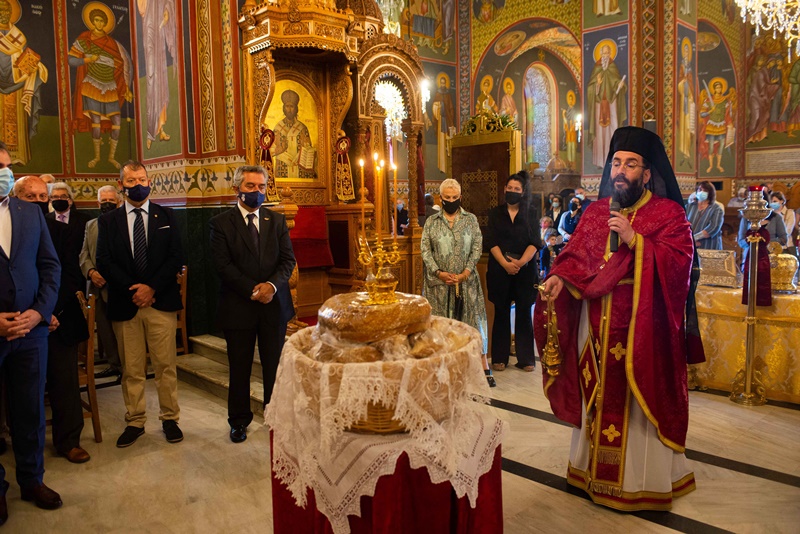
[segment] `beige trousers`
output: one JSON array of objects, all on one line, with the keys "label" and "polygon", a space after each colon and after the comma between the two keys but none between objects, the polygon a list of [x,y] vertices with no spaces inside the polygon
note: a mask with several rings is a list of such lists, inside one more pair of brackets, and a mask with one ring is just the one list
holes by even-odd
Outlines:
[{"label": "beige trousers", "polygon": [[180,412],[177,397],[176,340],[177,316],[176,312],[164,312],[148,307],[139,309],[135,317],[128,321],[116,321],[112,323],[117,342],[123,373],[121,384],[123,396],[127,412],[125,418],[129,426],[144,427],[146,416],[145,386],[148,350],[155,374],[155,380],[160,406],[159,420],[178,420]]}]

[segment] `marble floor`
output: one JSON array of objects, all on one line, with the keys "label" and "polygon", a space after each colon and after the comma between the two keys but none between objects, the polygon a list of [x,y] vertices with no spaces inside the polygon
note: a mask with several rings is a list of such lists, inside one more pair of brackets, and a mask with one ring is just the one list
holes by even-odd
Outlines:
[{"label": "marble floor", "polygon": [[[622,514],[594,505],[582,496],[566,490],[565,475],[571,429],[555,421],[541,392],[541,375],[510,368],[498,374],[493,406],[485,408],[511,424],[503,446],[503,488],[505,533],[571,532],[767,532],[771,534],[800,532],[800,407],[765,406],[751,409],[733,404],[723,396],[692,392],[687,454],[696,474],[698,490],[676,501],[671,512]],[[121,390],[118,384],[98,391],[104,442],[94,443],[90,423],[85,427],[82,444],[93,457],[87,464],[74,465],[57,456],[47,443],[45,483],[60,492],[65,504],[58,511],[44,511],[20,500],[19,489],[13,482],[8,494],[9,522],[1,528],[6,532],[34,533],[123,532],[183,533],[272,532],[268,432],[262,425],[252,424],[247,442],[235,445],[228,440],[225,403],[221,399],[183,382],[178,386],[184,442],[167,444],[156,416],[146,425],[146,433],[130,448],[117,449],[114,442],[124,427]],[[148,413],[156,415],[158,408],[154,383],[147,381]],[[13,455],[7,452],[0,460],[13,477]]]}]

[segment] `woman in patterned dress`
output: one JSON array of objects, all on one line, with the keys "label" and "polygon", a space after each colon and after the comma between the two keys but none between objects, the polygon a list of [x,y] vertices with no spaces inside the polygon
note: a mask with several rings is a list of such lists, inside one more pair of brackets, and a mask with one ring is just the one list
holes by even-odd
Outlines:
[{"label": "woman in patterned dress", "polygon": [[[482,236],[476,216],[461,208],[461,185],[455,180],[450,178],[443,181],[440,188],[443,209],[427,218],[421,241],[421,252],[424,264],[423,294],[429,301],[434,315],[457,319],[477,329],[482,339],[484,366],[490,387],[496,385],[486,362],[488,346],[488,329],[484,298],[477,267],[482,251]],[[463,296],[463,311],[460,317],[454,317],[457,285]]]}]

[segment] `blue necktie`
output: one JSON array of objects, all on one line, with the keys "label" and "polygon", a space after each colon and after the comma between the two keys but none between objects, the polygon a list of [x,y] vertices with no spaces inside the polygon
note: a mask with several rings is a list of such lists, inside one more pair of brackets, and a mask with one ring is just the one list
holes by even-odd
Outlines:
[{"label": "blue necktie", "polygon": [[136,216],[133,227],[134,253],[134,260],[139,274],[143,275],[147,268],[147,244],[145,231],[142,213],[144,210],[140,208],[136,208],[133,210]]}]

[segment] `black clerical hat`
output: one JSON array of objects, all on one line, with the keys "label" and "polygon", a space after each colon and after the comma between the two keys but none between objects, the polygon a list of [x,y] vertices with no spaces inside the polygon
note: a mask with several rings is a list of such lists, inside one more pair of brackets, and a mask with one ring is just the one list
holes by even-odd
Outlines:
[{"label": "black clerical hat", "polygon": [[629,151],[640,155],[650,163],[651,179],[645,187],[659,196],[673,200],[683,206],[683,200],[677,180],[661,139],[658,135],[646,129],[632,126],[626,126],[617,129],[613,134],[600,185],[599,198],[610,197],[614,188],[610,181],[611,165],[614,154],[618,151]]}]

